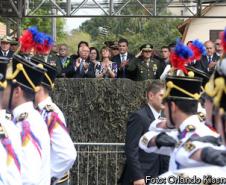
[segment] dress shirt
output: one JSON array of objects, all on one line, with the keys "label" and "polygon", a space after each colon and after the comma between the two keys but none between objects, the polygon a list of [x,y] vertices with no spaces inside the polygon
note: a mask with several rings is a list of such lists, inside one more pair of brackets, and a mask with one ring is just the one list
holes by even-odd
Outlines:
[{"label": "dress shirt", "polygon": [[158,112],[148,103],[149,106],[156,120],[157,119],[160,117],[161,113],[162,112]]}]

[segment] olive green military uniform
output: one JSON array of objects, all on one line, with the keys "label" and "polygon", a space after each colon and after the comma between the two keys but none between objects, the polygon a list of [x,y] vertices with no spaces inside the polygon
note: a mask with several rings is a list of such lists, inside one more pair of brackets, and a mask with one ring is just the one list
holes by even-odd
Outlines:
[{"label": "olive green military uniform", "polygon": [[146,62],[139,58],[136,58],[130,62],[127,69],[132,72],[136,73],[136,80],[140,81],[150,79],[159,79],[162,72],[163,71],[162,66],[160,61],[154,58],[150,58],[150,60]]}]

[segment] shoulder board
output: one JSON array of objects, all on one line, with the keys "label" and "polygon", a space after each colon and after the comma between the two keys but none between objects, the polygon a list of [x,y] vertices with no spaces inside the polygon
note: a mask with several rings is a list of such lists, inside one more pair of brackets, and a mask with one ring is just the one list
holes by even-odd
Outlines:
[{"label": "shoulder board", "polygon": [[54,112],[54,109],[52,105],[48,104],[43,108],[48,112]]},{"label": "shoulder board", "polygon": [[29,113],[25,112],[21,114],[20,115],[17,119],[17,122],[20,122],[25,120],[26,118],[27,120],[28,114]]},{"label": "shoulder board", "polygon": [[197,114],[200,121],[200,122],[204,122],[206,119],[206,117],[204,113],[200,112],[197,113]]},{"label": "shoulder board", "polygon": [[194,144],[190,141],[187,141],[184,145],[184,149],[188,152],[190,152],[196,148]]},{"label": "shoulder board", "polygon": [[193,125],[187,125],[187,127],[185,129],[186,132],[192,132],[196,130],[195,126]]}]

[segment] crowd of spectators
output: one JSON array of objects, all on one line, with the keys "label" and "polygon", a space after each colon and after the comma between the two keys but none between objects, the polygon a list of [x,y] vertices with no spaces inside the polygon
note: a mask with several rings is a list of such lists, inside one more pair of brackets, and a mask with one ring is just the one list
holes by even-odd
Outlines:
[{"label": "crowd of spectators", "polygon": [[[141,46],[138,54],[134,54],[129,51],[129,42],[125,39],[121,39],[118,41],[106,41],[100,50],[94,47],[90,47],[88,42],[82,40],[78,45],[77,52],[69,56],[69,48],[67,44],[62,44],[55,46],[49,54],[43,57],[44,60],[52,65],[55,65],[57,69],[57,77],[62,78],[126,78],[139,81],[149,79],[161,79],[163,80],[170,70],[171,67],[170,62],[170,53],[176,45],[171,43],[167,46],[162,46],[160,52],[154,49],[153,45],[148,43]],[[211,41],[206,41],[204,44],[206,48],[206,55],[201,57],[200,61],[194,61],[188,64],[208,74],[211,74],[215,67],[223,52],[219,38],[215,42]],[[1,39],[1,49],[0,56],[12,57],[13,52],[16,50],[16,42],[10,41],[6,38]],[[189,41],[188,45],[193,41]]]}]

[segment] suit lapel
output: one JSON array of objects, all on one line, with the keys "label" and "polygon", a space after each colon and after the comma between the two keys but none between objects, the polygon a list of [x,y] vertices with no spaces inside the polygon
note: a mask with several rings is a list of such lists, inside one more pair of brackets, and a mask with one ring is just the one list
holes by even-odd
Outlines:
[{"label": "suit lapel", "polygon": [[154,118],[155,120],[154,115],[150,108],[148,104],[146,104],[145,107],[145,109],[147,113],[148,118],[152,120],[154,120]]}]

